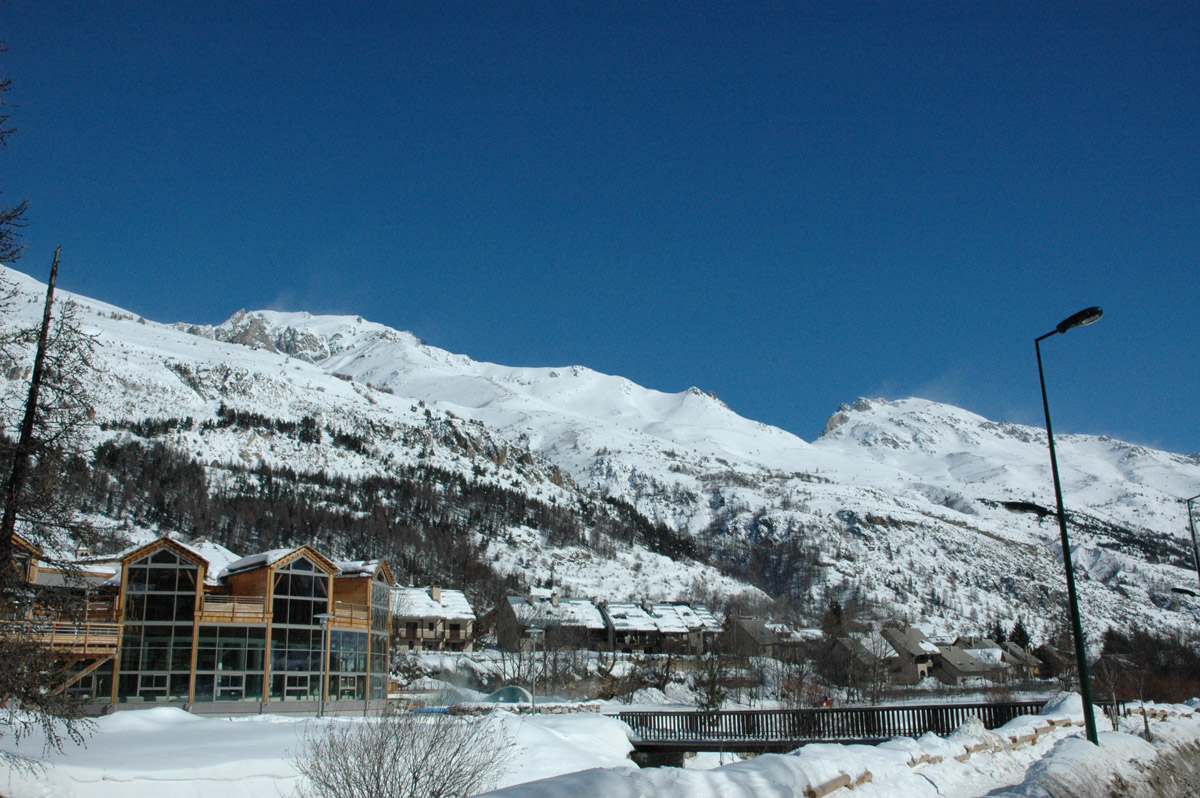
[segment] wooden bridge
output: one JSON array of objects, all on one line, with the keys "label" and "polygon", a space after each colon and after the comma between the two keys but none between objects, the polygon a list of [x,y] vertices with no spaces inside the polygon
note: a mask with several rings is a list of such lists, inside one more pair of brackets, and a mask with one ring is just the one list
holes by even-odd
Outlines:
[{"label": "wooden bridge", "polygon": [[897,736],[917,737],[929,732],[944,736],[951,733],[969,718],[978,717],[987,729],[994,729],[1021,715],[1037,714],[1045,704],[1040,701],[1021,702],[915,705],[880,707],[715,711],[630,711],[617,714],[634,732],[633,743],[638,752],[645,754],[667,754],[679,752],[721,751],[750,753],[787,752],[811,742],[849,743],[876,743]]}]

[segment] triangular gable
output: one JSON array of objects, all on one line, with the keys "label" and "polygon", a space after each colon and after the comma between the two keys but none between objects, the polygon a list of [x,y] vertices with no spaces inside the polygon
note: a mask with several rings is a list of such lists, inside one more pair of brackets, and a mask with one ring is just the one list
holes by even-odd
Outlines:
[{"label": "triangular gable", "polygon": [[335,563],[308,544],[303,544],[271,562],[265,564],[274,569],[284,568],[289,563],[302,556],[306,556],[331,575],[337,574],[340,570]]},{"label": "triangular gable", "polygon": [[389,566],[386,561],[381,561],[375,571],[375,576],[383,576],[390,588],[396,585],[396,581]]},{"label": "triangular gable", "polygon": [[161,548],[169,548],[175,553],[199,566],[206,573],[210,566],[208,560],[190,548],[168,537],[164,536],[140,547],[121,557],[120,561],[123,565],[127,565],[136,560],[146,556]]}]

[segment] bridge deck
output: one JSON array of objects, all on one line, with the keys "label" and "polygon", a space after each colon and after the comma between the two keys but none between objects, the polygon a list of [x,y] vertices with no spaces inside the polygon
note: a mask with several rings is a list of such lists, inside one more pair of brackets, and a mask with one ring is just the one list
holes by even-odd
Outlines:
[{"label": "bridge deck", "polygon": [[810,742],[873,743],[899,736],[917,737],[929,732],[943,736],[951,733],[970,717],[979,718],[987,729],[996,728],[1021,715],[1036,714],[1045,704],[1036,702],[1021,702],[915,705],[860,708],[815,708],[780,710],[745,710],[710,712],[686,711],[629,711],[617,715],[634,731],[633,744],[641,752],[702,751],[774,752],[789,751]]}]

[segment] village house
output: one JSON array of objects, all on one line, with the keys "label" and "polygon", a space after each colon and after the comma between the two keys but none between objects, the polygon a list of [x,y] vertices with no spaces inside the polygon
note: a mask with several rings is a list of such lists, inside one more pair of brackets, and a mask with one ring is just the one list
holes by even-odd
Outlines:
[{"label": "village house", "polygon": [[496,631],[498,645],[507,650],[518,650],[532,647],[531,630],[540,630],[544,635],[543,646],[555,648],[570,648],[601,651],[606,649],[608,644],[608,628],[602,612],[591,599],[562,597],[556,589],[535,588],[526,595],[511,595],[497,608]]},{"label": "village house", "polygon": [[607,627],[609,650],[631,653],[657,654],[666,652],[690,654],[698,654],[708,650],[712,642],[722,631],[722,626],[703,605],[694,607],[684,602],[670,602],[656,603],[644,601],[640,603],[623,602],[613,603],[601,602],[600,608]]},{"label": "village house", "polygon": [[999,647],[986,647],[974,649],[965,649],[955,645],[939,647],[939,654],[933,673],[942,682],[953,685],[960,685],[972,679],[984,679],[995,682],[1006,681],[1010,675],[1009,667],[1003,660]]},{"label": "village house", "polygon": [[391,593],[392,629],[392,645],[399,650],[469,652],[473,650],[476,628],[476,614],[463,591],[447,589],[434,585],[426,587],[394,587]]},{"label": "village house", "polygon": [[893,683],[913,685],[932,675],[939,649],[926,636],[921,630],[914,627],[903,629],[889,627],[881,630],[881,634],[897,654],[897,659],[893,666],[894,670]]},{"label": "village house", "polygon": [[1034,655],[1011,641],[1007,641],[1001,645],[1005,662],[1009,664],[1012,671],[1017,678],[1040,678],[1043,663]]},{"label": "village house", "polygon": [[776,656],[776,648],[780,641],[779,633],[761,619],[749,616],[731,616],[726,619],[725,633],[730,651],[740,656],[771,657]]}]

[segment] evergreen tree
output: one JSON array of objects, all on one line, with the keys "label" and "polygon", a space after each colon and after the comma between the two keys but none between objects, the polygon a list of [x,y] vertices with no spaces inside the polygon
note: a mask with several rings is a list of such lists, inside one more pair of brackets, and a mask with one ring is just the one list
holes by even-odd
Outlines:
[{"label": "evergreen tree", "polygon": [[1030,641],[1030,636],[1022,620],[1019,616],[1014,623],[1009,635],[1009,640],[1018,646],[1024,649],[1028,648]]}]

